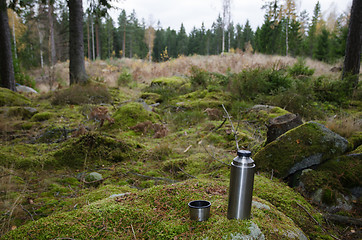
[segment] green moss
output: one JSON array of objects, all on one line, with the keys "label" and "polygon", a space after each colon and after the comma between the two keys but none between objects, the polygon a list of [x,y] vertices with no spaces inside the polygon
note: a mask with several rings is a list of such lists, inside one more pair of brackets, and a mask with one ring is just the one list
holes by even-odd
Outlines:
[{"label": "green moss", "polygon": [[54,157],[56,161],[59,166],[65,166],[77,168],[84,166],[104,163],[106,161],[119,162],[129,158],[134,157],[136,153],[135,149],[141,147],[140,145],[134,145],[134,143],[103,136],[98,134],[89,133],[81,136],[79,138],[71,139],[64,143],[61,149],[60,149],[54,153]]},{"label": "green moss", "polygon": [[161,102],[162,100],[162,96],[160,94],[149,92],[145,92],[141,94],[141,98],[145,100],[146,103],[150,105],[151,104],[158,103],[156,102]]},{"label": "green moss", "polygon": [[32,128],[32,127],[37,125],[37,123],[31,122],[24,122],[21,126],[22,129],[24,130],[28,130]]},{"label": "green moss", "polygon": [[347,148],[347,141],[341,138],[337,138],[335,134],[321,125],[314,122],[309,122],[287,132],[272,142],[255,154],[254,159],[258,168],[266,171],[270,171],[273,169],[276,176],[285,177],[295,172],[294,167],[301,162],[305,162],[306,168],[312,165],[316,165],[334,157],[339,154],[343,154]]},{"label": "green moss", "polygon": [[21,106],[28,105],[30,104],[30,100],[20,94],[5,88],[0,88],[0,106]]},{"label": "green moss", "polygon": [[153,112],[150,112],[145,109],[142,105],[142,104],[134,102],[130,102],[122,106],[114,113],[112,117],[114,118],[115,122],[114,124],[109,127],[114,128],[119,128],[125,130],[132,126],[137,125],[135,124],[143,122],[148,121],[155,122],[158,116],[158,115]]},{"label": "green moss", "polygon": [[359,132],[354,132],[351,137],[348,138],[349,143],[351,144],[351,149],[355,149],[362,145],[362,131],[357,131]]},{"label": "green moss", "polygon": [[186,108],[195,109],[217,108],[221,108],[221,105],[224,104],[227,108],[231,102],[231,95],[228,93],[224,91],[214,91],[210,92],[206,90],[197,90],[197,91],[183,95],[178,97],[174,100],[171,102],[175,105]]},{"label": "green moss", "polygon": [[175,77],[164,77],[153,79],[151,83],[151,87],[155,85],[166,86],[179,87],[189,81],[188,80],[188,79],[181,77],[173,76]]},{"label": "green moss", "polygon": [[[79,209],[67,212],[58,213],[20,227],[8,233],[2,239],[49,239],[65,237],[70,237],[76,239],[87,239],[91,238],[108,239],[172,239],[176,238],[185,239],[221,239],[236,235],[248,235],[250,231],[251,221],[226,220],[227,206],[227,187],[228,181],[222,180],[213,180],[197,179],[170,185],[157,186],[119,197],[117,200],[108,198],[86,205]],[[284,186],[259,176],[256,179],[256,196],[254,200],[271,207],[267,209],[252,208],[252,222],[256,223],[267,239],[275,240],[280,239],[285,239],[292,233],[300,233],[300,227],[295,219],[299,218],[298,223],[304,223],[311,218],[303,211],[298,211],[295,202],[306,208],[310,212],[314,214],[311,206],[300,196]],[[196,199],[203,199],[211,202],[211,215],[208,221],[198,222],[190,220],[187,203]],[[305,233],[310,236],[318,236],[323,233],[314,224],[305,227]],[[261,196],[264,191],[269,201],[263,200]],[[92,191],[95,196],[100,192]],[[275,207],[270,204],[273,200]],[[110,231],[105,231],[105,226]],[[78,199],[80,203],[85,201]],[[281,192],[284,197],[280,198]]]},{"label": "green moss", "polygon": [[34,111],[31,111],[23,107],[10,107],[7,113],[8,116],[11,117],[13,116],[22,118],[23,119],[28,119],[30,118],[37,112],[35,108]]},{"label": "green moss", "polygon": [[39,112],[41,113],[36,113],[36,114],[32,116],[30,120],[36,122],[40,122],[45,121],[51,119],[54,115],[53,113],[49,112]]},{"label": "green moss", "polygon": [[311,214],[318,216],[321,216],[321,214],[315,211],[309,203],[299,194],[295,192],[285,184],[281,182],[273,181],[261,176],[255,176],[254,189],[254,194],[262,199],[266,200],[276,207],[276,209],[280,211],[293,220],[295,224],[299,227],[306,233],[310,236],[310,235],[323,233],[322,229],[319,226],[318,227],[305,210],[306,210]]},{"label": "green moss", "polygon": [[0,166],[11,167],[17,169],[38,169],[44,166],[45,162],[49,161],[50,162],[52,158],[49,155],[52,150],[52,146],[44,144],[35,144],[37,145],[32,144],[18,143],[20,144],[8,145],[1,145],[0,162]]},{"label": "green moss", "polygon": [[276,117],[278,117],[286,114],[290,114],[290,112],[279,107],[273,106],[267,106],[263,107],[259,107],[251,108],[247,111],[246,111],[242,114],[242,118],[248,119],[248,121],[257,123],[261,125],[269,124],[270,120]]}]

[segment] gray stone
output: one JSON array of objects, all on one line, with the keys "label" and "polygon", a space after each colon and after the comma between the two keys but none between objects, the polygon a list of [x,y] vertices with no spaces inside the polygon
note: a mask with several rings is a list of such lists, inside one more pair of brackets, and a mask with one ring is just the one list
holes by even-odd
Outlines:
[{"label": "gray stone", "polygon": [[255,201],[252,201],[252,206],[253,206],[259,209],[271,210],[269,206],[265,204]]},{"label": "gray stone", "polygon": [[16,86],[17,93],[18,92],[33,93],[38,93],[37,91],[30,87],[22,85],[17,85],[19,86]]},{"label": "gray stone", "polygon": [[86,181],[89,182],[98,181],[103,179],[103,178],[101,174],[96,172],[92,172],[88,174],[85,178]]}]

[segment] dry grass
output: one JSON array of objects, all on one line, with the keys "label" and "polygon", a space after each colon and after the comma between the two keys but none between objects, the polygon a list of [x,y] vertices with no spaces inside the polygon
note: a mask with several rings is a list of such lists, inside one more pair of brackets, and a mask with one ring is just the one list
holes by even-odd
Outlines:
[{"label": "dry grass", "polygon": [[345,117],[346,116],[336,116],[327,120],[326,125],[329,129],[333,131],[346,138],[348,138],[353,135],[353,133],[360,131],[362,131],[362,120],[359,118],[357,118],[349,116]]},{"label": "dry grass", "polygon": [[[215,72],[224,74],[229,71],[234,72],[239,72],[245,69],[266,68],[282,69],[292,65],[297,62],[296,58],[284,56],[278,56],[266,55],[257,53],[253,54],[245,53],[231,53],[223,55],[204,56],[196,55],[187,57],[183,56],[166,62],[157,63],[149,62],[145,60],[124,58],[120,59],[97,60],[92,62],[88,60],[85,62],[87,74],[92,77],[112,87],[116,87],[118,78],[124,68],[128,70],[132,75],[135,81],[139,83],[144,83],[149,84],[151,80],[158,77],[181,76],[188,76],[191,66],[196,66],[211,72]],[[69,62],[56,63],[54,70],[57,81],[52,87],[54,89],[63,87],[69,85],[69,69],[68,71]],[[50,90],[49,83],[48,68],[33,70],[30,74],[36,79],[38,89],[42,92],[46,92]],[[314,68],[316,76],[322,75],[339,76],[339,73],[334,73],[330,72],[332,65],[310,59],[306,59],[306,65],[311,68]]]}]

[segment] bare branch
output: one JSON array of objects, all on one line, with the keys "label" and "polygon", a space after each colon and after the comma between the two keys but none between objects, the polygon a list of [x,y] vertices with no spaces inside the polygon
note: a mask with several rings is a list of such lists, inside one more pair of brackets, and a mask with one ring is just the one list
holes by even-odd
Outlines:
[{"label": "bare branch", "polygon": [[222,103],[222,106],[227,115],[228,118],[231,124],[235,139],[237,149],[239,152],[239,148],[237,136],[237,132],[236,132],[230,117],[226,109]]}]

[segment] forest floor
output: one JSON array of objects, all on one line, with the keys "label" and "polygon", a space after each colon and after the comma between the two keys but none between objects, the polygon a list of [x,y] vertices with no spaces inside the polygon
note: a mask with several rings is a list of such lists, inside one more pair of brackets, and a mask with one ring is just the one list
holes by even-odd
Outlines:
[{"label": "forest floor", "polygon": [[[255,225],[266,239],[292,239],[304,236],[310,239],[357,239],[362,230],[356,224],[339,225],[323,219],[323,207],[314,203],[269,173],[258,172],[255,180],[253,214],[251,221],[234,223],[226,220],[227,196],[229,169],[228,165],[236,155],[235,139],[230,122],[221,106],[225,105],[237,130],[240,147],[255,152],[262,148],[266,137],[266,126],[270,119],[289,112],[280,105],[277,112],[250,114],[250,109],[257,104],[273,104],[269,98],[237,98],[229,85],[220,86],[234,74],[255,69],[271,69],[282,73],[299,61],[291,57],[268,56],[257,54],[228,54],[224,56],[202,56],[182,57],[161,63],[152,63],[141,60],[127,59],[112,59],[105,61],[86,62],[86,68],[91,80],[91,85],[69,87],[68,63],[58,63],[54,69],[54,78],[49,78],[49,69],[35,70],[30,73],[36,80],[36,87],[40,93],[9,96],[2,92],[8,102],[1,105],[0,116],[1,141],[0,166],[0,235],[7,239],[215,239],[240,239],[236,236],[248,236]],[[318,103],[320,114],[313,116],[302,110],[303,119],[317,121],[342,134],[350,136],[361,131],[361,99],[353,99],[346,104],[336,105],[328,102]],[[204,198],[213,202],[213,216],[208,222],[197,224],[188,219],[188,211],[185,204],[196,198]],[[314,69],[313,82],[320,77],[337,81],[341,72],[331,72],[332,65],[306,59],[305,66]],[[361,217],[354,212],[343,212],[344,216]],[[201,85],[193,85],[200,79]],[[205,76],[207,84],[202,86]],[[347,134],[342,132],[349,126]]]}]

